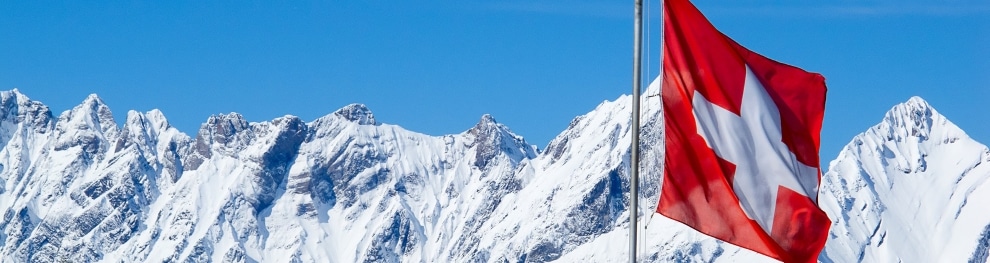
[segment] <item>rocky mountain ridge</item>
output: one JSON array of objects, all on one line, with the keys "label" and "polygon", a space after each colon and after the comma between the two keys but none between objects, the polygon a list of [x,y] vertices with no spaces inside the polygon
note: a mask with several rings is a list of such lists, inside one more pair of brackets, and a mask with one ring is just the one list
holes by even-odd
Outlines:
[{"label": "rocky mountain ridge", "polygon": [[[429,262],[440,260],[458,262],[609,262],[627,260],[630,95],[602,103],[586,115],[579,116],[542,151],[487,114],[473,127],[459,134],[429,136],[377,121],[370,108],[354,103],[308,123],[291,115],[264,122],[249,122],[237,113],[210,116],[194,137],[177,131],[158,109],[143,113],[130,111],[122,127],[117,127],[109,107],[93,94],[75,107],[56,116],[44,105],[15,90],[0,93],[0,256],[4,262]],[[986,147],[970,139],[918,97],[893,109],[880,125],[853,139],[823,178],[820,202],[835,223],[822,261],[905,261],[949,258],[981,262],[987,258],[986,216],[980,214],[988,170]],[[643,100],[641,221],[650,223],[643,231],[639,258],[645,261],[703,262],[770,261],[766,257],[714,240],[661,216],[652,216],[663,158],[661,116],[658,100]],[[914,232],[952,238],[950,246],[922,242]],[[919,208],[928,210],[918,223],[903,218],[920,219],[910,211]],[[912,199],[925,183],[938,188]],[[943,201],[950,203],[949,210],[928,209]],[[910,252],[929,245],[931,253]],[[655,82],[647,91],[650,95],[660,89]]]}]

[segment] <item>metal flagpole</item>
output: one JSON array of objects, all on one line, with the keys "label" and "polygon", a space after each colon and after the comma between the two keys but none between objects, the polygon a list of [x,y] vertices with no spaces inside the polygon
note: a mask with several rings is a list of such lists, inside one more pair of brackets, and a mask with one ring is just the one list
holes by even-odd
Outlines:
[{"label": "metal flagpole", "polygon": [[630,225],[630,262],[636,263],[637,259],[637,249],[638,211],[639,155],[640,109],[641,77],[642,65],[641,61],[642,53],[643,17],[642,7],[643,5],[642,0],[635,0],[634,15],[634,43],[632,107],[632,129],[630,173],[630,203],[629,207]]}]

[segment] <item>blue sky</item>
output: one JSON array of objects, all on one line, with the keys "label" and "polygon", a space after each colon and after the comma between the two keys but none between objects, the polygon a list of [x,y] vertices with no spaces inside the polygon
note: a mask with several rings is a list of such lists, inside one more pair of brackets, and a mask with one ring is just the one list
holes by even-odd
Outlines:
[{"label": "blue sky", "polygon": [[[547,1],[423,1],[231,1],[223,2],[185,1],[151,2],[127,1],[80,3],[57,1],[3,1],[0,7],[0,90],[16,88],[60,113],[78,104],[90,93],[100,94],[121,121],[127,110],[161,109],[175,126],[192,136],[210,114],[239,112],[251,121],[263,121],[289,114],[312,120],[353,102],[366,103],[381,121],[432,135],[459,133],[469,128],[487,112],[541,148],[568,125],[571,119],[592,110],[599,102],[630,93],[632,1],[569,0]],[[990,1],[786,1],[752,0],[744,1],[695,1],[716,27],[749,48],[777,60],[825,75],[829,89],[821,159],[830,161],[853,136],[880,121],[888,108],[915,95],[923,97],[979,141],[990,141]],[[652,2],[648,72],[656,76],[659,33],[657,2]]]}]

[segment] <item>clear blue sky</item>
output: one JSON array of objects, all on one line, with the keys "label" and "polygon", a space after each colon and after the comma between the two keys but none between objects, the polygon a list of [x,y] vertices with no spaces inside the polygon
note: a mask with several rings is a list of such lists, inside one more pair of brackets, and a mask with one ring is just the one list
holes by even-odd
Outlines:
[{"label": "clear blue sky", "polygon": [[[111,1],[6,1],[0,2],[0,90],[16,88],[60,112],[78,104],[90,93],[100,94],[121,122],[127,110],[161,109],[175,126],[192,136],[210,114],[239,112],[251,121],[263,121],[291,113],[310,121],[352,102],[366,103],[381,121],[432,135],[459,133],[469,128],[488,112],[541,148],[568,125],[570,120],[593,109],[599,102],[630,93],[632,1],[577,0],[533,1],[423,1]],[[707,0],[695,2],[719,29],[749,48],[780,61],[824,74],[830,89],[823,133],[822,160],[831,160],[853,136],[880,121],[886,109],[915,95],[922,96],[980,142],[990,141],[990,1],[781,1],[757,0],[724,2]],[[650,74],[657,74],[657,2],[652,3]]]}]

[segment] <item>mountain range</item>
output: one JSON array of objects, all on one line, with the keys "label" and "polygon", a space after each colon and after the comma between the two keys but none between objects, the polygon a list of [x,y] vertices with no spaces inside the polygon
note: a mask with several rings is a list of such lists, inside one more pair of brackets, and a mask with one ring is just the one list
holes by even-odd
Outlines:
[{"label": "mountain range", "polygon": [[[15,90],[0,92],[0,256],[3,262],[611,262],[627,260],[631,95],[600,103],[593,111],[577,117],[542,150],[486,114],[476,125],[459,134],[431,136],[378,122],[370,109],[360,104],[352,104],[312,121],[289,115],[266,122],[248,122],[238,113],[211,115],[193,137],[172,127],[161,111],[127,112],[123,126],[117,124],[109,107],[97,95],[88,96],[80,105],[56,115],[45,105]],[[819,203],[833,221],[821,262],[986,262],[990,248],[990,201],[990,149],[972,139],[917,96],[892,108],[877,125],[854,137],[823,174]],[[654,213],[663,159],[663,127],[659,100],[642,97],[641,223],[640,260],[651,262],[773,262],[769,258],[714,239]],[[655,82],[646,93],[659,90]]]}]

